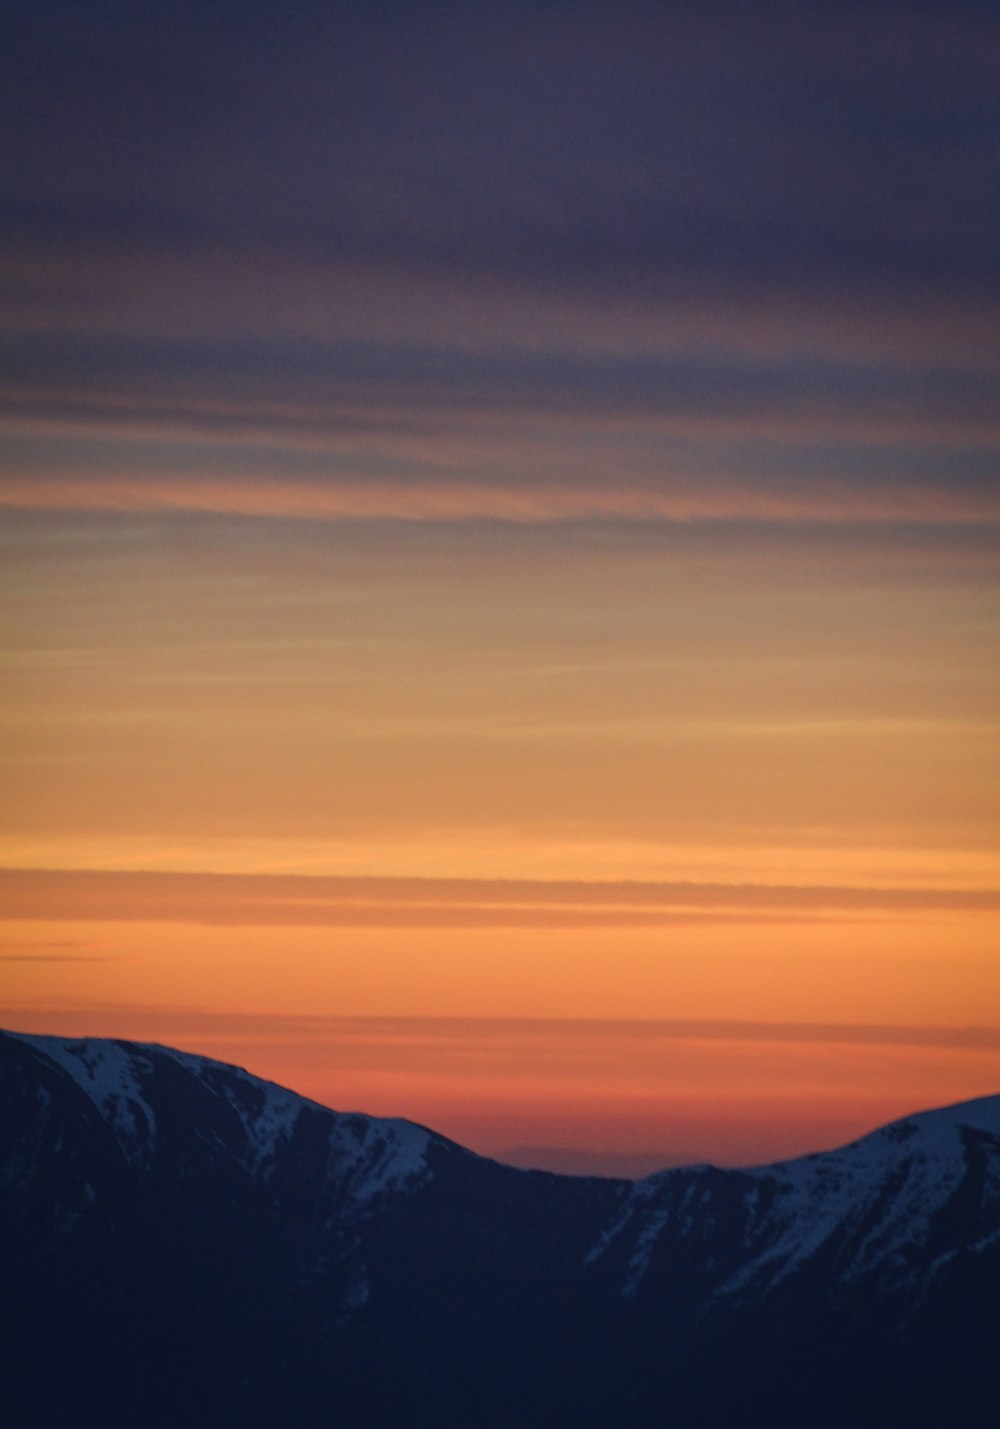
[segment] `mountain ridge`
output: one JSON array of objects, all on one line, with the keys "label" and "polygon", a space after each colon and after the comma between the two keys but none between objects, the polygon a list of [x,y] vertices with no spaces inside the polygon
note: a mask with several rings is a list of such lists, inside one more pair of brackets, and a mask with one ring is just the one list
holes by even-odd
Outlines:
[{"label": "mountain ridge", "polygon": [[[416,1123],[334,1111],[230,1065],[155,1044],[0,1033],[2,1261],[14,1306],[4,1332],[15,1349],[12,1398],[26,1410],[48,1396],[49,1423],[73,1412],[77,1422],[167,1424],[210,1408],[213,1424],[346,1424],[368,1429],[400,1424],[658,1424],[675,1404],[700,1425],[886,1424],[905,1407],[908,1422],[964,1425],[993,1385],[986,1346],[1000,1330],[1000,1095],[905,1116],[839,1149],[751,1168],[671,1167],[635,1180],[521,1170],[484,1158]],[[78,1388],[63,1402],[37,1366],[53,1353],[72,1369]],[[72,1311],[96,1296],[102,1311],[92,1326]],[[970,1406],[955,1418],[954,1383]]]},{"label": "mountain ridge", "polygon": [[[550,1171],[542,1167],[525,1167],[499,1157],[473,1151],[450,1137],[410,1118],[375,1115],[358,1110],[342,1111],[249,1070],[241,1065],[157,1042],[119,1038],[75,1037],[22,1032],[0,1028],[0,1037],[13,1038],[51,1056],[61,1049],[102,1046],[163,1054],[178,1062],[236,1074],[255,1086],[272,1089],[283,1097],[340,1116],[362,1117],[373,1123],[413,1127],[483,1160],[507,1166],[515,1170],[583,1179],[596,1179],[633,1182],[678,1171],[691,1171],[711,1167],[719,1170],[753,1172],[788,1166],[844,1151],[911,1121],[939,1118],[945,1121],[955,1114],[961,1114],[966,1121],[982,1112],[988,1129],[1000,1131],[1000,1092],[910,1111],[838,1145],[825,1150],[806,1152],[772,1161],[720,1165],[711,1161],[695,1161],[669,1164],[637,1176],[607,1175],[597,1172]],[[538,1147],[513,1148],[520,1153],[534,1152]]]}]

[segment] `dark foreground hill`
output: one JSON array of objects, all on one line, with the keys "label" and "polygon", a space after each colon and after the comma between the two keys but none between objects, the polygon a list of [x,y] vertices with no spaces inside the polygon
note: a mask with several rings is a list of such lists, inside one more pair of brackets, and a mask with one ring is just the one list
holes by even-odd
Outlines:
[{"label": "dark foreground hill", "polygon": [[1000,1096],[910,1117],[838,1151],[742,1172],[704,1167],[668,1171],[637,1182],[566,1177],[502,1167],[410,1123],[338,1114],[220,1063],[151,1045],[0,1034],[0,1413],[11,1426],[255,1429],[515,1429],[638,1426],[894,1429],[899,1426],[971,1429],[996,1422],[1000,1397]]}]

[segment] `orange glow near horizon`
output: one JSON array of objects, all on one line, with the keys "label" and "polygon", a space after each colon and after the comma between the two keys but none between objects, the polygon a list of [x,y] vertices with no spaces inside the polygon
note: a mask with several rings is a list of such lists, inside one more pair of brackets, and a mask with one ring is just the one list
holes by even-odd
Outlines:
[{"label": "orange glow near horizon", "polygon": [[642,1174],[660,1165],[706,1160],[736,1164],[775,1159],[842,1143],[906,1112],[995,1091],[1000,1036],[995,1026],[885,1026],[744,1022],[405,1017],[395,1019],[239,1011],[222,985],[216,1011],[188,1012],[158,1005],[38,1005],[30,1014],[15,1002],[1,1007],[8,1026],[63,1035],[118,1035],[175,1045],[247,1067],[326,1105],[418,1120],[485,1154],[562,1169]]},{"label": "orange glow near horizon", "polygon": [[564,1166],[622,1168],[688,1159],[752,1161],[835,1143],[896,1114],[1000,1088],[1000,886],[996,822],[1000,669],[982,653],[1000,625],[1000,600],[981,559],[932,529],[898,538],[877,524],[855,532],[637,523],[323,522],[34,511],[10,515],[8,680],[0,709],[6,798],[0,837],[0,1000],[4,1024],[25,1030],[156,1039],[238,1062],[332,1105],[419,1119],[480,1149]]},{"label": "orange glow near horizon", "polygon": [[[42,906],[62,884],[66,916],[14,917],[0,925],[3,1024],[22,1030],[156,1040],[238,1063],[329,1105],[419,1120],[485,1153],[566,1169],[641,1172],[660,1162],[764,1160],[835,1144],[907,1111],[995,1091],[1000,1063],[1000,969],[996,955],[996,895],[972,894],[969,907],[947,907],[948,895],[905,895],[894,909],[892,891],[696,888],[683,892],[691,902],[753,901],[749,894],[807,905],[795,922],[776,914],[734,911],[731,920],[591,927],[546,921],[548,888],[514,883],[504,891],[528,917],[521,926],[448,926],[434,901],[448,893],[448,882],[372,880],[371,908],[405,915],[373,926],[335,903],[333,918],[255,924],[245,895],[256,879],[194,878],[149,877],[81,874],[22,879],[19,898]],[[448,913],[489,896],[488,882],[452,887]],[[262,878],[262,899],[293,886],[328,881]],[[580,913],[601,887],[581,883],[573,911]],[[237,896],[232,922],[211,904]],[[193,884],[200,900],[186,908],[182,891]],[[4,886],[8,912],[19,877]]]}]

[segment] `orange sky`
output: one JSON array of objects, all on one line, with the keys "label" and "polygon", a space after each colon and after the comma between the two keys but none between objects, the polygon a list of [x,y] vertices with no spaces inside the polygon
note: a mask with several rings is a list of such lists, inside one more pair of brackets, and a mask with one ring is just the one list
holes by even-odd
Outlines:
[{"label": "orange sky", "polygon": [[335,1105],[414,1116],[484,1150],[573,1167],[645,1169],[659,1159],[754,1160],[833,1142],[910,1108],[992,1091],[1000,1078],[1000,894],[996,872],[996,587],[979,561],[936,536],[932,560],[885,531],[866,541],[755,531],[599,526],[254,521],[49,512],[9,514],[2,927],[3,1022],[18,1028],[154,1038],[235,1060]]},{"label": "orange sky", "polygon": [[699,1158],[743,1162],[832,1143],[898,1113],[1000,1089],[1000,274],[997,258],[998,23],[988,7],[568,5],[313,6],[173,15],[54,2],[20,7],[1,94],[10,121],[0,166],[0,1021],[23,1030],[149,1037],[231,1058],[332,1104],[417,1117],[482,1149],[606,1169]]}]

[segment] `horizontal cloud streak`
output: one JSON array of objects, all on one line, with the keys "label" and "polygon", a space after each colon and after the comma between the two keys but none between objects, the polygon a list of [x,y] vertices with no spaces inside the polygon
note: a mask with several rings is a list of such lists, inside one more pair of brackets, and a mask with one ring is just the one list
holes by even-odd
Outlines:
[{"label": "horizontal cloud streak", "polygon": [[27,963],[33,965],[41,963],[75,964],[80,963],[105,962],[114,960],[104,955],[80,955],[37,953],[10,953],[0,952],[0,963]]},{"label": "horizontal cloud streak", "polygon": [[995,448],[1000,431],[1000,374],[988,369],[771,357],[754,360],[726,352],[615,356],[569,351],[270,340],[59,339],[37,334],[10,339],[0,350],[0,411],[6,416],[7,459],[0,504],[19,509],[221,512],[276,519],[500,520],[513,522],[729,520],[898,523],[996,522],[1000,514]]},{"label": "horizontal cloud streak", "polygon": [[680,883],[378,878],[30,870],[2,870],[0,876],[4,918],[11,919],[121,921],[171,921],[234,926],[309,926],[395,928],[524,928],[651,927],[693,923],[760,923],[930,912],[966,914],[1000,911],[1000,890],[739,885]]},{"label": "horizontal cloud streak", "polygon": [[[82,481],[62,476],[7,479],[0,482],[0,507],[18,510],[69,512],[100,511],[149,514],[183,512],[308,520],[384,520],[449,522],[488,519],[520,524],[599,520],[651,520],[687,523],[724,520],[763,523],[814,523],[844,526],[846,504],[843,495],[803,488],[798,492],[742,489],[657,491],[646,487],[621,485],[599,489],[540,483],[532,488],[482,484],[431,482],[409,485],[385,483],[300,483],[289,480],[261,483],[203,479],[143,480],[104,478]],[[947,493],[900,487],[896,490],[863,492],[850,501],[850,515],[858,522],[899,525],[900,508],[905,505],[907,524],[962,525],[973,521],[1000,522],[1000,493]]]},{"label": "horizontal cloud streak", "polygon": [[903,433],[908,427],[996,432],[1000,374],[996,369],[912,362],[837,361],[803,352],[782,357],[713,350],[620,355],[526,348],[471,348],[465,344],[384,344],[303,338],[160,339],[26,333],[9,335],[0,346],[0,388],[7,404],[36,404],[55,417],[61,404],[118,402],[125,417],[131,401],[164,406],[186,400],[192,417],[237,402],[249,426],[276,403],[288,403],[300,419],[356,417],[359,411],[408,412],[414,417],[475,411],[487,414],[649,418],[661,423],[728,419],[755,426],[761,422],[837,426],[856,422]]},{"label": "horizontal cloud streak", "polygon": [[[562,1041],[665,1043],[680,1041],[824,1046],[919,1047],[1000,1052],[1000,1027],[988,1025],[955,1026],[702,1019],[616,1019],[348,1016],[303,1014],[220,1012],[181,1007],[67,1002],[54,998],[46,1007],[32,1002],[31,1022],[49,1017],[54,1027],[83,1029],[114,1020],[131,1029],[126,1035],[143,1038],[159,1035],[165,1023],[176,1027],[180,1036],[191,1038],[214,1036],[259,1039],[262,1043],[323,1044],[335,1052],[382,1047],[465,1051],[493,1045],[515,1052],[518,1046],[537,1044],[544,1050]],[[0,1004],[0,1016],[8,1027],[25,1026],[25,1009],[12,999]]]}]

